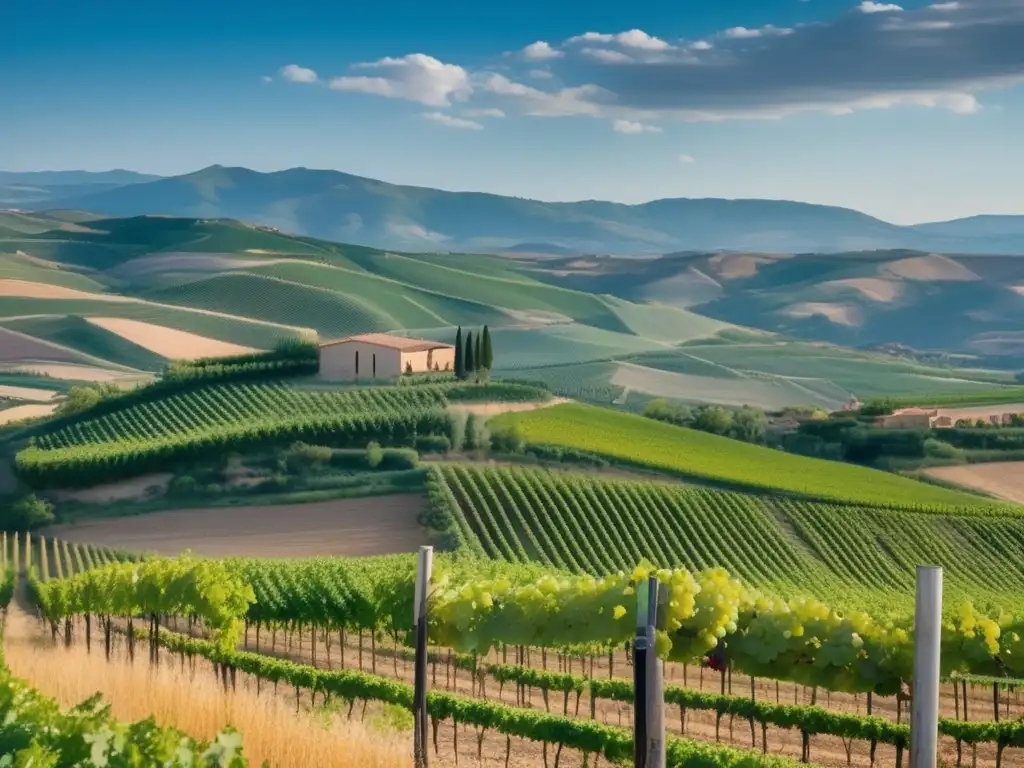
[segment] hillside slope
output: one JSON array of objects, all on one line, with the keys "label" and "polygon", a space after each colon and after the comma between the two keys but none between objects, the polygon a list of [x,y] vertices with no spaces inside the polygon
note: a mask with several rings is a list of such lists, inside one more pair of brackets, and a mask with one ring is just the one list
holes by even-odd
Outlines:
[{"label": "hillside slope", "polygon": [[182,216],[238,218],[321,238],[410,250],[437,248],[492,250],[538,241],[582,251],[631,254],[660,253],[683,249],[753,249],[779,252],[834,251],[874,248],[909,247],[977,252],[1024,251],[1024,237],[1010,235],[960,237],[893,225],[849,209],[779,200],[664,199],[636,205],[597,201],[554,203],[470,192],[455,192],[391,184],[335,171],[298,168],[269,173],[213,165],[194,173],[54,200],[54,205],[98,211],[117,216],[159,213]]}]

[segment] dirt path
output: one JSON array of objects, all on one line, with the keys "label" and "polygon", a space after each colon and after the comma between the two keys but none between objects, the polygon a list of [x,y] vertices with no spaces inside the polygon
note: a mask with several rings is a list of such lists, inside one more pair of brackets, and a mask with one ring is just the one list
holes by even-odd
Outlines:
[{"label": "dirt path", "polygon": [[983,491],[1004,500],[1024,504],[1024,462],[1000,462],[926,469],[925,473],[936,478]]},{"label": "dirt path", "polygon": [[417,493],[298,504],[173,510],[131,517],[98,519],[54,527],[43,532],[46,536],[111,547],[173,555],[188,549],[205,556],[295,557],[376,555],[415,552],[420,545],[431,543],[426,530],[417,523],[417,516],[425,507],[425,498]]},{"label": "dirt path", "polygon": [[457,402],[449,405],[448,410],[453,413],[460,414],[467,414],[472,413],[479,416],[490,417],[504,413],[530,411],[569,402],[566,398],[553,397],[549,400],[534,402],[503,402],[491,403]]}]

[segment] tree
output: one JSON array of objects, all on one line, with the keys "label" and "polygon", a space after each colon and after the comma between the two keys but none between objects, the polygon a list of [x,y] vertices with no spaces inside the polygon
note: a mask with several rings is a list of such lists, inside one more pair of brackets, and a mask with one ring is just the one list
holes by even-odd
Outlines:
[{"label": "tree", "polygon": [[465,352],[464,356],[465,378],[475,372],[476,368],[476,360],[474,354],[474,348],[472,332],[470,330],[466,336]]},{"label": "tree", "polygon": [[457,379],[464,379],[466,374],[465,367],[465,362],[463,352],[462,330],[460,325],[457,331],[455,343],[455,350],[454,363],[455,375]]},{"label": "tree", "polygon": [[383,450],[378,442],[372,441],[367,445],[366,452],[366,457],[367,465],[372,469],[376,469],[380,464],[384,457]]},{"label": "tree", "polygon": [[486,368],[482,352],[482,333],[478,333],[475,340],[474,354],[475,370],[479,380],[480,373]]},{"label": "tree", "polygon": [[492,341],[488,326],[486,324],[483,329],[483,336],[482,367],[489,371],[493,369],[493,352]]},{"label": "tree", "polygon": [[767,431],[768,423],[767,417],[762,409],[744,405],[741,409],[733,414],[732,423],[732,436],[736,439],[753,443],[763,443]]},{"label": "tree", "polygon": [[702,406],[697,412],[693,425],[695,429],[719,435],[727,435],[732,427],[733,417],[732,412],[720,406]]},{"label": "tree", "polygon": [[463,440],[463,450],[474,450],[480,447],[481,438],[480,433],[480,429],[476,415],[471,412],[467,415],[464,427]]},{"label": "tree", "polygon": [[52,524],[55,520],[52,504],[33,495],[29,495],[20,499],[9,506],[0,519],[0,524],[5,530],[16,531],[26,531]]}]

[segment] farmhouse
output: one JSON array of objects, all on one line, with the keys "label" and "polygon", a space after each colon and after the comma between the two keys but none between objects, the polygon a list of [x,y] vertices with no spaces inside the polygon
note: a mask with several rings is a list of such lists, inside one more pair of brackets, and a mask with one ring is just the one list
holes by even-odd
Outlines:
[{"label": "farmhouse", "polygon": [[408,338],[379,333],[371,333],[348,337],[320,344],[320,375],[324,380],[345,381],[361,379],[394,379],[405,373],[423,373],[435,371],[449,371],[454,369],[454,345],[439,342]]},{"label": "farmhouse", "polygon": [[909,408],[896,411],[889,415],[879,417],[878,421],[881,426],[885,428],[909,429],[916,428],[931,428],[935,419],[939,416],[937,409],[929,410],[917,408]]}]

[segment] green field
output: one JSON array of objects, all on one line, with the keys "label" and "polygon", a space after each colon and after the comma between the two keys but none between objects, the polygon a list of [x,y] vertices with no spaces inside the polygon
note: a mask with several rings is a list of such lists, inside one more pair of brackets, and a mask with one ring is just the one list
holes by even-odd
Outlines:
[{"label": "green field", "polygon": [[803,457],[667,424],[638,416],[580,404],[564,404],[530,412],[501,415],[490,421],[492,428],[516,424],[527,441],[576,448],[621,461],[706,481],[843,502],[915,507],[934,505],[986,508],[996,506],[978,497],[926,484],[884,472],[847,464]]},{"label": "green field", "polygon": [[885,602],[913,597],[916,563],[943,565],[947,598],[988,602],[1005,607],[1017,606],[1024,591],[1024,563],[1007,554],[1024,550],[1024,516],[986,517],[845,506],[688,487],[674,484],[603,479],[595,475],[520,468],[488,468],[446,464],[433,472],[445,492],[431,496],[455,502],[436,509],[462,537],[463,548],[492,558],[514,562],[533,562],[582,573],[626,572],[643,560],[662,567],[683,567],[693,572],[720,566],[747,583],[779,595],[810,594],[830,602],[841,594],[843,606],[869,608],[872,594],[886,593]]},{"label": "green field", "polygon": [[[35,315],[98,317],[116,317],[148,322],[216,339],[259,349],[270,349],[278,339],[295,338],[301,335],[300,329],[250,320],[242,317],[226,317],[192,311],[188,309],[146,302],[118,302],[84,299],[60,299],[3,297],[4,317],[19,317]],[[0,317],[0,324],[7,323]]]},{"label": "green field", "polygon": [[107,290],[106,286],[91,277],[71,270],[61,269],[57,265],[21,255],[0,253],[0,279],[12,279],[49,284],[92,293],[101,293]]},{"label": "green field", "polygon": [[149,371],[160,371],[166,362],[164,358],[113,333],[90,323],[81,317],[71,316],[43,316],[1,321],[3,327],[75,349],[89,355],[120,365],[135,369]]}]

